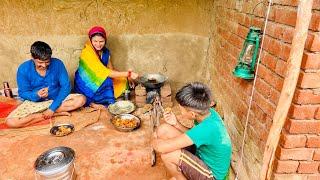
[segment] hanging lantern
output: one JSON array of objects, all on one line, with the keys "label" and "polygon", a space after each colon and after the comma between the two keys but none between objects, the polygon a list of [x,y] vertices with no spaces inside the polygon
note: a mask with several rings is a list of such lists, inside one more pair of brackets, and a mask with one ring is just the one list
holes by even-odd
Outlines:
[{"label": "hanging lantern", "polygon": [[261,32],[260,28],[254,27],[250,27],[249,33],[248,33],[244,43],[243,48],[240,54],[240,56],[238,60],[238,63],[233,72],[234,76],[241,78],[250,80],[254,78],[254,71],[260,43],[260,36]]}]

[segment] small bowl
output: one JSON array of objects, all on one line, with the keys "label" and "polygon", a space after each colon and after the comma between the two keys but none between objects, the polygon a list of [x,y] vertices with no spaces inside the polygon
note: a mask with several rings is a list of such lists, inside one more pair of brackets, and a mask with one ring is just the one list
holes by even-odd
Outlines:
[{"label": "small bowl", "polygon": [[[131,114],[122,114],[114,116],[111,120],[111,122],[115,128],[119,131],[124,132],[129,132],[139,128],[141,123],[141,120],[137,117]],[[113,122],[117,119],[120,119],[125,121],[126,120],[134,120],[136,121],[136,125],[133,127],[124,127],[118,126]]]},{"label": "small bowl", "polygon": [[72,133],[74,130],[74,125],[72,124],[60,124],[53,126],[50,130],[50,132],[52,135],[60,137],[65,136]]},{"label": "small bowl", "polygon": [[109,112],[114,115],[127,114],[128,114],[134,111],[135,109],[135,105],[130,101],[126,101],[127,100],[123,101],[118,101],[113,104],[109,105],[108,108]]}]

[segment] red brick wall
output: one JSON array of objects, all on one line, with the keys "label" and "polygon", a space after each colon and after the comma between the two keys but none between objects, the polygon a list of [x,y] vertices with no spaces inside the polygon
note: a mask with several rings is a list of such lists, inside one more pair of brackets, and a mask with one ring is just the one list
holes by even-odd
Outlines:
[{"label": "red brick wall", "polygon": [[[319,170],[320,158],[320,51],[320,0],[315,0],[314,3],[313,13],[306,44],[299,79],[294,98],[285,127],[283,130],[275,164],[275,177],[283,178],[296,176],[306,177],[307,173],[311,178],[320,178]],[[297,12],[298,0],[274,0],[271,9],[263,50],[261,56],[261,62],[258,73],[248,131],[248,141],[253,142],[257,147],[262,154],[282,88],[283,82],[286,75],[287,63],[290,52]],[[216,88],[215,93],[222,93],[220,100],[224,107],[230,109],[235,115],[240,124],[244,126],[245,118],[250,94],[253,82],[250,82],[233,77],[232,72],[235,66],[250,24],[262,28],[264,24],[264,12],[266,12],[267,7],[261,4],[257,6],[253,16],[251,15],[253,7],[260,1],[215,0],[215,7],[215,51],[214,72],[218,75],[216,81]],[[240,143],[234,141],[241,141],[241,131],[237,137],[237,132],[231,132],[232,139],[236,150],[239,151],[240,147]],[[245,160],[244,165],[248,171],[250,171],[250,161]],[[250,177],[256,177],[254,172],[248,173]],[[250,152],[250,146],[246,150],[248,155],[255,152]],[[235,156],[239,155],[239,152],[234,152]],[[230,129],[230,131],[235,131],[235,129]],[[262,161],[258,157],[257,161]]]}]

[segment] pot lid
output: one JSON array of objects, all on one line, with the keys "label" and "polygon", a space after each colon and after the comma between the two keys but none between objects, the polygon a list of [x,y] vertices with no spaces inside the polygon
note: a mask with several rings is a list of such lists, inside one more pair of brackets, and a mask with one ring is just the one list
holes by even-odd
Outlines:
[{"label": "pot lid", "polygon": [[74,150],[68,147],[67,147],[59,146],[61,147],[56,147],[45,152],[40,155],[37,159],[34,165],[35,168],[38,173],[43,174],[53,174],[62,170],[69,166],[74,160],[74,156],[75,154]]}]

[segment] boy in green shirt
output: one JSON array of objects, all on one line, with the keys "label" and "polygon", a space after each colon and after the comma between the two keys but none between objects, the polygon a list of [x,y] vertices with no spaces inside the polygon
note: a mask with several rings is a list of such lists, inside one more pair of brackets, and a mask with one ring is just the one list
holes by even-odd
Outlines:
[{"label": "boy in green shirt", "polygon": [[[214,109],[210,108],[211,98],[211,94],[208,87],[201,83],[196,82],[188,84],[180,89],[176,95],[176,99],[179,104],[181,115],[179,118],[194,119],[194,128],[188,129],[178,122],[176,116],[171,112],[165,112],[164,115],[165,123],[159,126],[156,133],[156,138],[152,144],[155,150],[161,153],[161,157],[165,165],[171,174],[176,179],[194,179],[198,180],[205,179],[224,179],[227,175],[230,164],[231,156],[231,143],[230,138],[219,115]],[[192,153],[185,148],[192,145],[196,146],[196,150],[195,154]]]}]

